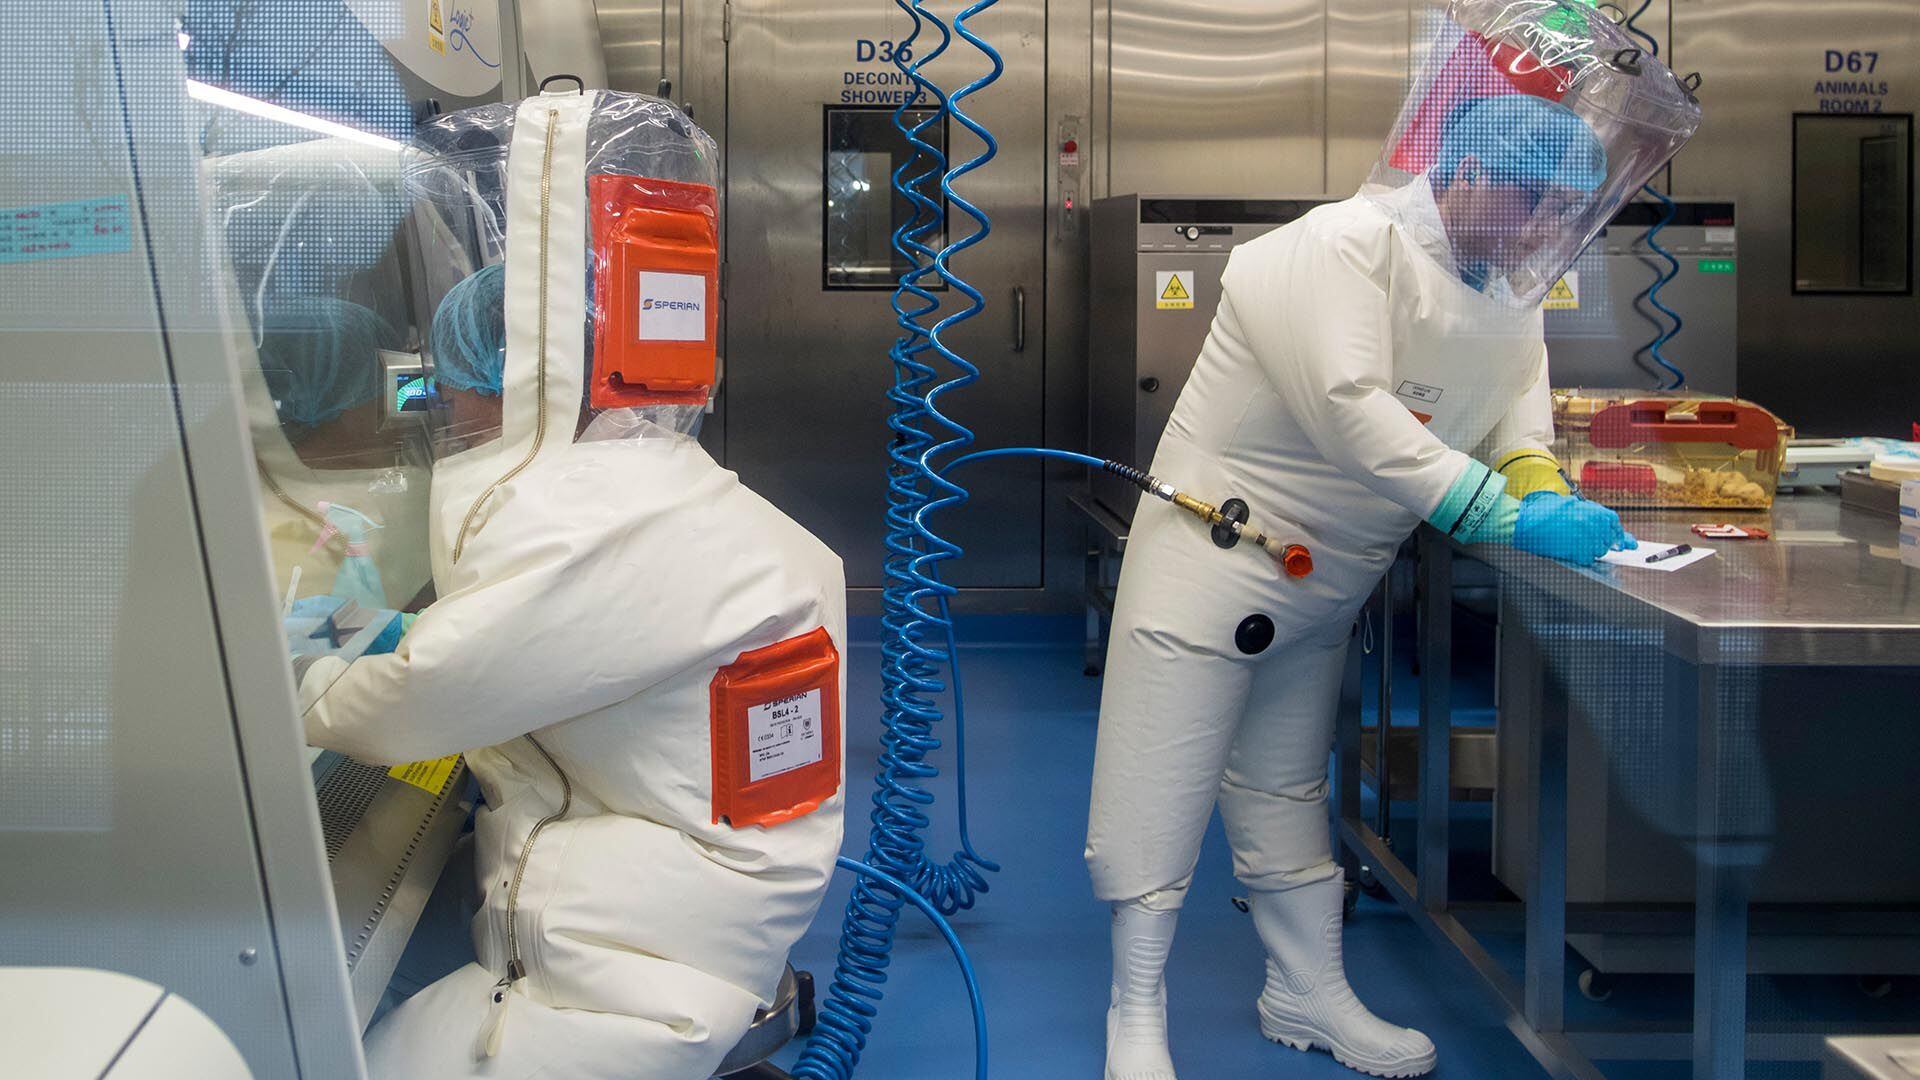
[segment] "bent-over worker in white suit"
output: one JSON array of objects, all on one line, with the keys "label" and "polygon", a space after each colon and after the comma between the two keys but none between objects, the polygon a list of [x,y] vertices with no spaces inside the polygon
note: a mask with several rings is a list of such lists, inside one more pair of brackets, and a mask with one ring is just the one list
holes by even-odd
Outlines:
[{"label": "bent-over worker in white suit", "polygon": [[1614,512],[1571,495],[1554,457],[1541,302],[1581,250],[1698,126],[1698,104],[1663,65],[1634,53],[1618,28],[1588,8],[1458,1],[1364,192],[1237,248],[1224,275],[1217,320],[1164,433],[1151,473],[1181,488],[1244,500],[1252,517],[1311,546],[1315,572],[1295,581],[1249,551],[1220,551],[1204,524],[1155,499],[1141,499],[1120,581],[1101,710],[1086,856],[1097,897],[1112,904],[1113,973],[1107,1027],[1107,1080],[1172,1080],[1163,970],[1208,819],[1217,800],[1268,963],[1256,1014],[1265,1037],[1300,1049],[1323,1049],[1356,1070],[1387,1077],[1422,1075],[1436,1066],[1436,1047],[1422,1034],[1375,1018],[1349,989],[1341,957],[1343,875],[1332,857],[1326,794],[1334,709],[1356,612],[1421,519],[1466,542],[1508,543],[1535,554],[1588,563],[1630,542]]}]

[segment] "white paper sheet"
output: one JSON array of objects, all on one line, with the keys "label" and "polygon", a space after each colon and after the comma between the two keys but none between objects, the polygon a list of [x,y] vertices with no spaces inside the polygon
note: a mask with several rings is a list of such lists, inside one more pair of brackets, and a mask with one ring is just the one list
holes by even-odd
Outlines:
[{"label": "white paper sheet", "polygon": [[1698,562],[1715,554],[1715,549],[1695,545],[1689,553],[1652,563],[1646,561],[1649,556],[1678,547],[1679,543],[1656,542],[1642,539],[1638,548],[1607,553],[1601,561],[1614,565],[1667,572],[1674,572]]}]

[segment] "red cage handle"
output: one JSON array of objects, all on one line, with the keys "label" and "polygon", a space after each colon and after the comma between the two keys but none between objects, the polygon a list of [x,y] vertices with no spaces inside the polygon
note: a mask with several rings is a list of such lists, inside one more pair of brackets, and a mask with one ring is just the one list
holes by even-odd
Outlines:
[{"label": "red cage handle", "polygon": [[1738,402],[1711,402],[1699,404],[1695,412],[1673,413],[1669,402],[1645,401],[1610,406],[1594,416],[1590,429],[1590,442],[1601,449],[1619,449],[1646,443],[1725,443],[1742,450],[1765,451],[1776,447],[1780,439],[1778,421],[1763,408]]}]

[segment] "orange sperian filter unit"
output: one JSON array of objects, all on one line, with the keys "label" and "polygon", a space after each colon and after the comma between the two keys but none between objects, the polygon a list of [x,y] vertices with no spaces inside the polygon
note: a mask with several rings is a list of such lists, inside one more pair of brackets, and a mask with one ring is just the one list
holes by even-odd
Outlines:
[{"label": "orange sperian filter unit", "polygon": [[727,821],[734,828],[776,824],[809,814],[837,792],[841,782],[841,719],[839,655],[826,629],[818,628],[806,634],[742,654],[735,662],[719,670],[710,683],[713,822]]},{"label": "orange sperian filter unit", "polygon": [[589,405],[598,409],[664,404],[705,404],[714,382],[718,292],[717,192],[710,186],[644,177],[605,174],[588,177],[595,270],[594,353]]}]

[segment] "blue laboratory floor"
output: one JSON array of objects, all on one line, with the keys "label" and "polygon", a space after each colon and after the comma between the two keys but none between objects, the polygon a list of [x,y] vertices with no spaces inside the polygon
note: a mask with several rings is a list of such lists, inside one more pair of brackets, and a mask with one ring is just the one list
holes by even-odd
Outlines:
[{"label": "blue laboratory floor", "polygon": [[[983,632],[970,628],[962,656],[968,708],[973,833],[978,848],[1003,865],[988,895],[954,922],[978,970],[990,1026],[992,1075],[997,1080],[1056,1080],[1101,1077],[1108,970],[1108,913],[1092,896],[1081,858],[1100,682],[1084,676],[1075,623],[1035,620],[1039,633],[996,619]],[[1183,1080],[1235,1077],[1353,1077],[1324,1054],[1306,1055],[1265,1042],[1258,1033],[1252,1004],[1262,981],[1262,954],[1249,919],[1230,903],[1240,891],[1215,819],[1168,968],[1173,1054]],[[1463,1080],[1529,1080],[1546,1075],[1510,1035],[1488,997],[1469,982],[1465,964],[1436,947],[1393,905],[1365,899],[1347,929],[1347,963],[1360,996],[1384,1016],[1428,1031],[1440,1049],[1439,1077]],[[858,1075],[891,1080],[972,1076],[973,1040],[964,988],[944,941],[914,912],[903,917],[889,985]],[[878,734],[878,647],[857,632],[849,663],[847,854],[863,854]],[[828,983],[850,881],[841,873],[814,927],[794,951],[793,962]],[[952,851],[951,747],[940,751],[933,850]],[[776,1060],[791,1064],[792,1048]]]},{"label": "blue laboratory floor", "polygon": [[[977,907],[953,920],[977,968],[990,1024],[991,1074],[997,1080],[1096,1080],[1101,1077],[1108,964],[1107,911],[1092,898],[1081,856],[1101,680],[1083,676],[1078,620],[1005,618],[968,621],[963,631],[974,837],[981,852],[1004,866]],[[1173,1054],[1182,1080],[1240,1077],[1354,1078],[1324,1054],[1305,1055],[1262,1041],[1253,1014],[1263,957],[1249,920],[1230,903],[1240,891],[1216,820],[1206,845],[1168,970]],[[1459,957],[1435,945],[1393,904],[1364,898],[1346,931],[1348,972],[1361,998],[1390,1020],[1420,1027],[1437,1042],[1442,1080],[1530,1080],[1547,1076],[1506,1029],[1502,1014]],[[879,1080],[936,1080],[972,1076],[973,1042],[966,995],[946,945],[917,913],[903,916],[888,987],[858,1075]],[[1779,979],[1755,977],[1748,987],[1755,1022],[1815,1021],[1832,1031],[1863,1021],[1920,1031],[1920,996],[1909,978],[1884,1000],[1869,1000],[1848,977]],[[879,659],[872,620],[856,620],[849,660],[847,855],[863,855],[879,731]],[[1684,976],[1621,976],[1612,1000],[1602,1006],[1582,999],[1571,983],[1582,964],[1569,953],[1568,1016],[1576,1024],[1686,1021],[1692,980]],[[1456,807],[1453,881],[1462,900],[1507,899],[1488,873],[1492,821],[1486,805]],[[1456,623],[1455,719],[1464,724],[1491,723],[1490,635],[1464,618]],[[851,880],[840,873],[815,925],[794,951],[793,963],[816,974],[825,992]],[[939,751],[932,851],[950,854],[955,844],[951,745]],[[1607,1080],[1688,1080],[1690,1063],[1602,1063]],[[1516,926],[1481,926],[1482,944],[1517,977],[1523,948]],[[1748,1080],[1817,1080],[1816,1063],[1750,1063]],[[1414,725],[1418,685],[1405,667],[1396,674],[1395,725]],[[1396,814],[1395,835],[1401,851],[1414,850],[1413,821]],[[798,1050],[790,1046],[775,1061],[790,1066]],[[1412,651],[1403,631],[1402,660]]]}]

